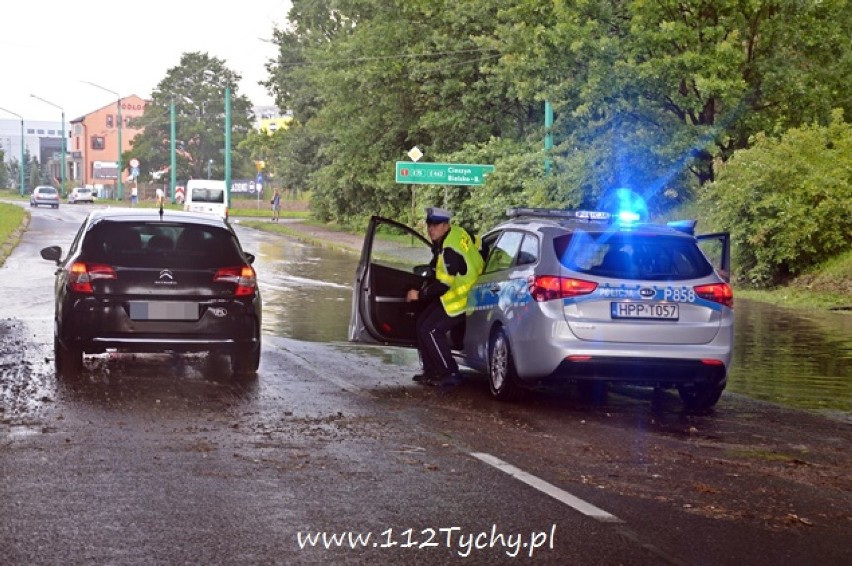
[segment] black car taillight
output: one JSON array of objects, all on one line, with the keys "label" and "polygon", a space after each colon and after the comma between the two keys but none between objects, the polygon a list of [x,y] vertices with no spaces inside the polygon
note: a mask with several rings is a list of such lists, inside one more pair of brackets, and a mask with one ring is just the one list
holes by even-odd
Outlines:
[{"label": "black car taillight", "polygon": [[89,264],[82,262],[74,262],[68,270],[68,282],[72,291],[88,294],[93,294],[92,281],[103,279],[112,280],[117,279],[117,274],[111,266],[100,264]]},{"label": "black car taillight", "polygon": [[726,283],[715,283],[717,284],[712,284],[697,286],[694,289],[696,294],[704,299],[719,303],[733,309],[734,301],[732,287]]},{"label": "black car taillight", "polygon": [[251,266],[245,265],[246,266],[225,268],[217,270],[214,276],[214,282],[222,282],[233,283],[236,285],[235,296],[251,296],[255,294],[256,288],[256,274],[254,270]]},{"label": "black car taillight", "polygon": [[556,276],[536,276],[529,279],[529,292],[533,299],[537,302],[574,297],[593,293],[597,286],[597,283],[578,279]]}]

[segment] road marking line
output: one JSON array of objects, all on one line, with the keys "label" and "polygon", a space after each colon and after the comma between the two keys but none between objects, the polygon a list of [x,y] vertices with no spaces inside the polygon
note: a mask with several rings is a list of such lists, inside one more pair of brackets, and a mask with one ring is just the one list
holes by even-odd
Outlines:
[{"label": "road marking line", "polygon": [[602,522],[615,523],[624,523],[621,519],[539,478],[503,461],[496,457],[486,453],[471,452],[470,455],[487,464],[492,466],[501,471],[573,508],[583,514]]}]

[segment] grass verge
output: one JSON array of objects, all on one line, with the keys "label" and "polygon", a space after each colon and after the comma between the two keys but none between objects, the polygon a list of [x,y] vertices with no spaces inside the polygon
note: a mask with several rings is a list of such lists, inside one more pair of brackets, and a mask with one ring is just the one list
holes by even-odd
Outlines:
[{"label": "grass verge", "polygon": [[7,258],[15,248],[19,242],[29,223],[30,215],[28,211],[21,207],[13,204],[0,203],[0,266],[2,266]]}]

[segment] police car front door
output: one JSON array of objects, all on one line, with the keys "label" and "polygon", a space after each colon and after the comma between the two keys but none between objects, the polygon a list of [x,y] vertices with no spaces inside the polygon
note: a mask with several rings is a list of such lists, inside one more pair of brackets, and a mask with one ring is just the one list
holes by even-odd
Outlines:
[{"label": "police car front door", "polygon": [[349,328],[349,341],[406,346],[416,346],[415,321],[423,306],[417,302],[407,303],[406,296],[409,289],[420,289],[426,279],[420,268],[430,262],[432,255],[430,242],[411,228],[390,219],[373,216],[368,226],[353,288],[353,302]]}]

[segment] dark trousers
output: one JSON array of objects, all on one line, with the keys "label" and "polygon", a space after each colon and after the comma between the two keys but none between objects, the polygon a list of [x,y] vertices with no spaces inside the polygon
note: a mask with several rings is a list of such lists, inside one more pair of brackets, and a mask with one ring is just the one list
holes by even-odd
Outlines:
[{"label": "dark trousers", "polygon": [[441,377],[458,372],[459,368],[451,353],[450,341],[448,333],[452,328],[463,321],[463,315],[452,317],[447,315],[440,300],[434,300],[422,311],[416,322],[416,331],[419,350],[425,373]]}]

